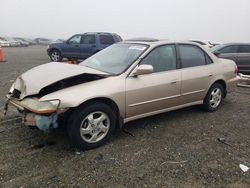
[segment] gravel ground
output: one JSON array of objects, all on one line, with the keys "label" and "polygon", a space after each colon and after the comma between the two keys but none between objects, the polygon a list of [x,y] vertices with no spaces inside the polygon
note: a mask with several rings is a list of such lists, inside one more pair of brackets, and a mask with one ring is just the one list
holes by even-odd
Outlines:
[{"label": "gravel ground", "polygon": [[[60,128],[49,134],[44,134],[38,130],[32,130],[21,126],[21,121],[17,113],[11,108],[7,115],[3,116],[4,95],[8,92],[10,85],[19,74],[35,66],[48,62],[49,58],[46,54],[46,47],[34,46],[25,48],[4,48],[4,58],[9,63],[0,63],[0,163],[0,187],[111,187],[115,188],[124,187],[227,187],[250,187],[250,171],[244,172],[239,168],[239,164],[244,164],[250,166],[250,89],[238,88],[236,92],[229,94],[218,111],[213,113],[205,113],[197,107],[187,108],[131,122],[125,126],[126,132],[119,130],[105,146],[90,151],[80,152],[73,147],[68,138],[65,130]],[[228,145],[219,142],[217,138],[224,138]],[[42,147],[47,140],[56,141]]]}]

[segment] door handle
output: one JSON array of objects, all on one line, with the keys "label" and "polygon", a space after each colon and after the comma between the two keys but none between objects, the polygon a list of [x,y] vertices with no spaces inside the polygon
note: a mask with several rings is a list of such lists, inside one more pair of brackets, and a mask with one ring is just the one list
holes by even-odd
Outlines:
[{"label": "door handle", "polygon": [[214,74],[209,74],[208,77],[212,77],[213,75]]},{"label": "door handle", "polygon": [[96,47],[96,45],[92,45],[92,47]]},{"label": "door handle", "polygon": [[79,47],[79,45],[75,45],[75,47]]}]

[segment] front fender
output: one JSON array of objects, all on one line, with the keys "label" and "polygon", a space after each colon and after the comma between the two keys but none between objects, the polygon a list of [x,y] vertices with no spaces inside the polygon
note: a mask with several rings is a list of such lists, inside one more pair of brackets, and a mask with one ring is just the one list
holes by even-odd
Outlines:
[{"label": "front fender", "polygon": [[43,101],[55,99],[60,99],[61,103],[59,108],[69,108],[76,107],[89,100],[91,100],[97,98],[107,98],[115,102],[119,109],[120,113],[120,114],[123,118],[125,114],[125,80],[124,78],[114,77],[110,77],[108,78],[77,85],[57,91],[50,94],[46,95],[41,98],[40,97],[40,101]]}]

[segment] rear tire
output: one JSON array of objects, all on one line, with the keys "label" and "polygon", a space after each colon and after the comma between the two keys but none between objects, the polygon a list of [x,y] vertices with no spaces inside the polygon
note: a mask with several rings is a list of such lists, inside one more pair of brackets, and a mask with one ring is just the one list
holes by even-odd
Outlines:
[{"label": "rear tire", "polygon": [[99,147],[100,146],[107,142],[114,132],[115,128],[116,121],[116,117],[114,111],[107,105],[103,103],[96,102],[86,104],[81,106],[72,113],[70,120],[67,127],[69,136],[71,140],[76,147],[81,150],[87,150]]},{"label": "rear tire", "polygon": [[209,89],[206,96],[203,101],[203,108],[204,110],[209,112],[216,111],[219,107],[220,106],[224,96],[224,89],[222,85],[218,83],[214,83]]},{"label": "rear tire", "polygon": [[61,62],[62,60],[63,59],[59,50],[52,50],[50,53],[50,59],[54,62]]}]

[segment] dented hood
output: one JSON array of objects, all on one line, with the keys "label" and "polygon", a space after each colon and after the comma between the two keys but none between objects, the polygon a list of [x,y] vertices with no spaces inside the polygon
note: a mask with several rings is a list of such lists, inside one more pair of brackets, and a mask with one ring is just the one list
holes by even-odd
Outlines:
[{"label": "dented hood", "polygon": [[77,65],[67,64],[55,62],[51,62],[51,63],[44,64],[31,69],[23,74],[17,78],[12,87],[12,90],[16,89],[21,92],[20,99],[22,99],[26,96],[31,95],[38,94],[41,89],[47,86],[64,79],[76,76],[81,74],[88,73],[86,74],[105,75],[103,76],[108,75],[107,73],[103,72],[83,66]]}]

